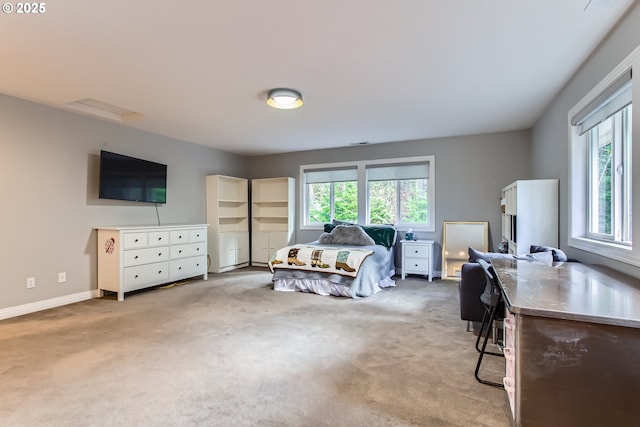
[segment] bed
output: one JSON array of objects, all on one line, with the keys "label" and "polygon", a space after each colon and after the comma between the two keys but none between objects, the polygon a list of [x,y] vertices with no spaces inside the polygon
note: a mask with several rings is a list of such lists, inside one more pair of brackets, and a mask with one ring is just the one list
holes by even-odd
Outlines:
[{"label": "bed", "polygon": [[386,288],[395,286],[395,282],[392,278],[395,274],[395,252],[394,248],[397,232],[393,226],[366,226],[354,224],[334,223],[324,225],[324,232],[318,240],[309,243],[292,245],[280,249],[274,253],[269,263],[269,267],[273,273],[274,291],[296,291],[353,298],[368,297]]}]

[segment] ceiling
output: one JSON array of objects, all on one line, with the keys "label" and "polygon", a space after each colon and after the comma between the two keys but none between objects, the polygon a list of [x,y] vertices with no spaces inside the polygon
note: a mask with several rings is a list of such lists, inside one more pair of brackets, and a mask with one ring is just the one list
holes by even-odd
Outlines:
[{"label": "ceiling", "polygon": [[[155,0],[46,1],[43,14],[3,13],[0,17],[0,92],[55,107],[68,109],[67,103],[90,98],[137,113],[124,118],[122,125],[243,155],[255,155],[347,146],[364,142],[377,143],[525,129],[532,126],[557,93],[634,1],[630,0],[438,0],[334,0],[312,1],[290,0],[204,0],[163,2]],[[305,104],[298,110],[274,110],[264,103],[268,89],[285,86],[302,92]]]}]

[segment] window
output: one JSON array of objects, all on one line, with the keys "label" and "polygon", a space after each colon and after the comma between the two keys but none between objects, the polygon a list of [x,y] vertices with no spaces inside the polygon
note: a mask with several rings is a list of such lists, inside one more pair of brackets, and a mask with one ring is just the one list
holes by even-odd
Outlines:
[{"label": "window", "polygon": [[302,196],[302,228],[319,228],[325,223],[337,220],[367,224],[395,224],[396,226],[428,231],[434,231],[434,172],[435,168],[433,155],[414,158],[301,166]]},{"label": "window", "polygon": [[354,167],[341,169],[321,169],[311,170],[305,173],[306,205],[307,214],[305,223],[312,224],[330,222],[334,219],[351,222],[357,222],[358,212],[357,169]]},{"label": "window", "polygon": [[640,235],[634,247],[634,229],[639,229],[638,224],[634,227],[632,214],[634,199],[640,199],[640,193],[632,187],[633,167],[633,95],[632,68],[640,56],[639,47],[569,112],[570,139],[569,200],[569,245],[599,255],[640,266]]},{"label": "window", "polygon": [[630,119],[632,106],[628,105],[621,110],[608,117],[587,132],[587,140],[589,155],[588,177],[589,181],[589,188],[587,205],[588,209],[588,238],[616,242],[631,245],[631,124]]},{"label": "window", "polygon": [[415,225],[425,225],[428,221],[428,166],[427,162],[410,164],[389,166],[371,166],[367,168],[367,193],[368,207],[367,224],[392,224]]}]

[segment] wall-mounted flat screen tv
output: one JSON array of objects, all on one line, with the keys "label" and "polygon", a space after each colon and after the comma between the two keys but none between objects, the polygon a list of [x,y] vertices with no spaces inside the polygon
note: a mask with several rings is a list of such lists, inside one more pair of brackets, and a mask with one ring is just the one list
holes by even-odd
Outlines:
[{"label": "wall-mounted flat screen tv", "polygon": [[99,198],[156,203],[166,203],[167,165],[115,153],[101,150],[100,161]]}]

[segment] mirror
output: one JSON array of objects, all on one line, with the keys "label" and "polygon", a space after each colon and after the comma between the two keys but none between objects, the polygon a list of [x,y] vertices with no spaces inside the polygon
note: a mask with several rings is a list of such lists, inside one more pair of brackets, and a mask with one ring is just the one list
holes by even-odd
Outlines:
[{"label": "mirror", "polygon": [[442,257],[442,279],[460,279],[462,265],[468,261],[468,250],[469,246],[480,251],[488,252],[488,222],[470,221],[443,221],[443,228]]}]

